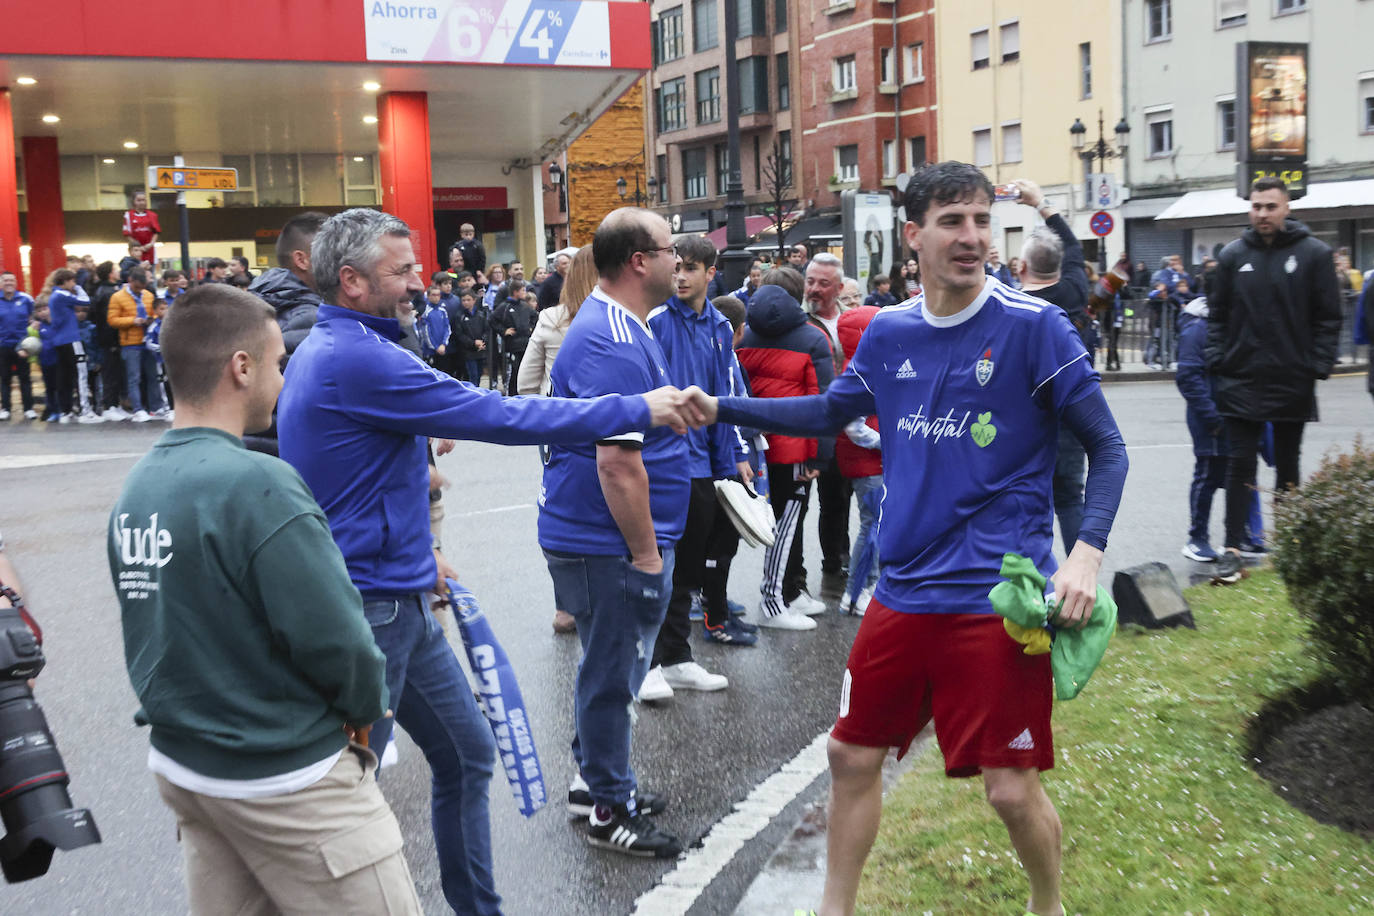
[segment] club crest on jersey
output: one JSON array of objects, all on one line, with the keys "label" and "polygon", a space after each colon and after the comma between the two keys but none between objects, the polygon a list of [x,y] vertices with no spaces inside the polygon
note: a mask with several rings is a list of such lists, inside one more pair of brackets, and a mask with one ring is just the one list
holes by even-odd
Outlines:
[{"label": "club crest on jersey", "polygon": [[994,370],[994,363],[991,357],[991,351],[989,347],[975,365],[975,377],[980,386],[986,386],[992,375]]},{"label": "club crest on jersey", "polygon": [[1289,274],[1294,273],[1297,268],[1298,264],[1296,257],[1290,254],[1284,265],[1284,269]]}]

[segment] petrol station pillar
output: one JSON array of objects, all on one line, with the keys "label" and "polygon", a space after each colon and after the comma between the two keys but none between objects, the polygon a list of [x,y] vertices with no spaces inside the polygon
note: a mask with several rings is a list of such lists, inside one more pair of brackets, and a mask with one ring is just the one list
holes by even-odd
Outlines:
[{"label": "petrol station pillar", "polygon": [[30,246],[30,271],[31,285],[34,292],[42,286],[50,272],[65,265],[65,225],[61,189],[58,145],[56,137],[23,137],[22,152],[24,160],[28,239]]},{"label": "petrol station pillar", "polygon": [[427,284],[430,273],[439,268],[440,255],[435,250],[431,158],[428,119],[427,94],[423,92],[392,92],[378,97],[379,160],[383,209],[407,223],[412,232],[411,239],[421,273]]},{"label": "petrol station pillar", "polygon": [[10,90],[0,87],[0,270],[7,270],[15,273],[21,287],[25,287],[20,256],[21,237],[19,221],[16,161]]}]

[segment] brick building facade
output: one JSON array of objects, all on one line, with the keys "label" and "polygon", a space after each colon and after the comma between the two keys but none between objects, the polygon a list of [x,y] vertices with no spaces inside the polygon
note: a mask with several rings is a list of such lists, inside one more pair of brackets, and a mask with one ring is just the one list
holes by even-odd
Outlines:
[{"label": "brick building facade", "polygon": [[809,211],[828,211],[839,208],[841,191],[852,188],[873,190],[894,185],[896,175],[937,159],[937,107],[935,59],[934,0],[799,0],[801,83],[795,87],[802,116],[802,143],[797,175],[797,193]]},{"label": "brick building facade", "polygon": [[[720,0],[652,0],[654,65],[646,98],[646,144],[652,156],[648,172],[656,179],[654,208],[669,218],[680,232],[706,231],[723,225],[727,172],[727,141],[725,63],[725,4]],[[740,89],[741,175],[748,212],[757,213],[770,197],[766,175],[768,158],[776,141],[790,176],[794,172],[801,117],[793,97],[798,73],[796,0],[737,0],[737,71]]]}]

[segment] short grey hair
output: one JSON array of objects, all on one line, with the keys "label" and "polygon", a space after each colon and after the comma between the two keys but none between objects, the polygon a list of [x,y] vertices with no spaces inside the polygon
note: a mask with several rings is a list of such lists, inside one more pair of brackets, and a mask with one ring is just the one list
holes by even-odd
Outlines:
[{"label": "short grey hair", "polygon": [[1021,259],[1029,273],[1034,276],[1047,278],[1057,275],[1061,268],[1064,250],[1062,240],[1054,231],[1045,226],[1041,226],[1032,231],[1023,244]]},{"label": "short grey hair", "polygon": [[843,263],[840,258],[828,252],[820,252],[813,256],[810,263],[813,265],[819,265],[831,267],[838,271],[843,278]]},{"label": "short grey hair", "polygon": [[407,224],[391,214],[366,208],[354,208],[335,214],[321,225],[311,244],[311,267],[317,291],[323,301],[333,304],[340,285],[339,272],[343,266],[349,266],[368,276],[372,277],[382,254],[381,241],[384,236],[410,238],[411,231]]}]

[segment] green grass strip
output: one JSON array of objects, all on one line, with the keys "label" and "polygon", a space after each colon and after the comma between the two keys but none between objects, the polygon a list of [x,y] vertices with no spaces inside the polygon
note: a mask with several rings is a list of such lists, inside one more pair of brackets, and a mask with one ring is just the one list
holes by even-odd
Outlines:
[{"label": "green grass strip", "polygon": [[[1317,678],[1320,669],[1304,650],[1304,623],[1292,609],[1281,581],[1267,569],[1228,589],[1199,586],[1187,592],[1198,630],[1120,631],[1090,684],[1075,701],[1055,704],[1056,767],[1043,777],[1064,824],[1064,897],[1070,912],[1090,914],[1374,914],[1374,843],[1316,822],[1287,804],[1248,766],[1243,731],[1268,698]],[[862,914],[1023,914],[1028,886],[1003,826],[984,799],[981,779],[947,780],[933,744],[895,786],[885,804],[881,831],[867,865],[858,901]]]}]

